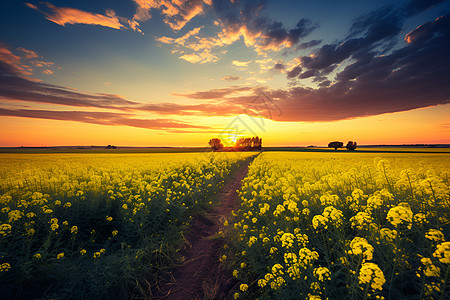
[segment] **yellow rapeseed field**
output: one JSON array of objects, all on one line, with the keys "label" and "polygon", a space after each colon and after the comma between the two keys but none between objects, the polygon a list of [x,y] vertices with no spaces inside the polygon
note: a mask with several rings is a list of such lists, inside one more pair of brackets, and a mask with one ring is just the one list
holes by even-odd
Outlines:
[{"label": "yellow rapeseed field", "polygon": [[179,260],[177,253],[184,241],[183,234],[193,215],[212,204],[211,196],[220,188],[230,171],[246,158],[254,154],[238,153],[187,153],[183,154],[0,154],[0,279],[3,296],[13,298],[17,295],[26,298],[90,299],[111,298],[127,299],[136,294],[148,297],[149,287],[157,281],[166,270]]},{"label": "yellow rapeseed field", "polygon": [[224,248],[224,258],[221,262],[232,268],[233,276],[240,280],[240,288],[233,296],[238,299],[448,299],[450,274],[450,154],[390,153],[307,153],[265,152],[254,160],[239,192],[242,202],[239,208],[224,225],[228,243]]}]

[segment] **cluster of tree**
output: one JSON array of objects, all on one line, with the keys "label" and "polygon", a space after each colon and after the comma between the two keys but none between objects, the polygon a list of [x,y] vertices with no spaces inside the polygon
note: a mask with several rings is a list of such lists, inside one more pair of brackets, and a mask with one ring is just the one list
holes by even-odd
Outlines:
[{"label": "cluster of tree", "polygon": [[116,149],[117,147],[113,145],[108,145],[104,148],[107,149]]},{"label": "cluster of tree", "polygon": [[254,150],[261,150],[262,146],[262,138],[257,137],[253,137],[251,138],[239,138],[236,142],[236,143],[235,147],[249,149]]},{"label": "cluster of tree", "polygon": [[[344,142],[334,141],[332,143],[331,141],[328,145],[329,148],[334,148],[336,151],[338,148],[342,148],[344,144],[342,143]],[[351,141],[349,141],[346,146],[347,150],[355,150],[357,146],[356,140],[355,142]]]},{"label": "cluster of tree", "polygon": [[257,150],[261,150],[262,148],[262,138],[256,137],[252,137],[250,138],[239,138],[236,142],[234,147],[224,147],[224,146],[220,139],[216,138],[210,139],[209,144],[213,151],[240,151]]},{"label": "cluster of tree", "polygon": [[224,146],[219,138],[212,138],[214,139],[210,139],[209,143],[208,143],[210,147],[211,147],[213,151],[217,151],[223,149],[224,147]]}]

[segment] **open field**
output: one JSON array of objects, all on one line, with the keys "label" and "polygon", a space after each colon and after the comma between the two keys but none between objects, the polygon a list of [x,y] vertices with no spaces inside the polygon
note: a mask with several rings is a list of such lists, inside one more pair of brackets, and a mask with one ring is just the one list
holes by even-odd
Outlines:
[{"label": "open field", "polygon": [[[0,147],[0,153],[34,154],[71,153],[112,154],[124,154],[128,153],[132,154],[147,153],[206,153],[212,151],[210,147],[117,147],[117,149],[105,149],[105,147],[95,146],[63,146],[59,147]],[[436,147],[432,146],[428,147],[385,146],[379,147],[372,147],[360,146],[353,152],[364,153],[450,153],[450,147]],[[275,151],[304,152],[348,152],[348,149],[342,148],[336,150],[326,147],[263,147],[262,151],[266,152]]]},{"label": "open field", "polygon": [[[107,150],[103,153],[22,154],[18,153],[0,153],[0,287],[5,298],[87,298],[106,299],[153,298],[172,293],[170,285],[173,274],[177,274],[175,285],[183,290],[182,282],[189,282],[189,270],[199,271],[195,266],[198,253],[187,256],[186,246],[201,247],[206,240],[218,240],[221,249],[217,258],[220,264],[204,263],[201,268],[207,276],[226,269],[229,278],[226,282],[235,298],[244,299],[428,299],[445,299],[450,287],[450,236],[450,156],[446,153],[337,151],[324,149],[319,152],[264,151],[250,163],[248,176],[232,171],[240,169],[258,153],[119,153]],[[235,211],[210,214],[219,198],[215,197],[227,181],[233,181],[237,175],[244,177],[241,187],[237,187],[240,200]],[[195,236],[198,216],[207,216],[208,237]],[[190,288],[191,295],[200,294]]]},{"label": "open field", "polygon": [[180,263],[179,249],[184,245],[184,234],[194,216],[201,213],[213,205],[211,196],[220,189],[229,173],[245,159],[253,154],[224,154],[186,153],[177,154],[2,154],[0,160],[0,277],[2,297],[24,299],[34,298],[85,299],[128,299],[135,296],[150,298],[158,281],[168,277],[168,268]]},{"label": "open field", "polygon": [[142,153],[198,153],[211,152],[211,147],[119,147],[116,149],[105,149],[105,147],[96,146],[92,147],[84,146],[79,147],[10,147],[0,147],[0,153],[12,153],[35,154],[67,153],[92,153],[94,154],[111,153],[115,154],[120,153],[126,154],[125,153],[137,154]]}]

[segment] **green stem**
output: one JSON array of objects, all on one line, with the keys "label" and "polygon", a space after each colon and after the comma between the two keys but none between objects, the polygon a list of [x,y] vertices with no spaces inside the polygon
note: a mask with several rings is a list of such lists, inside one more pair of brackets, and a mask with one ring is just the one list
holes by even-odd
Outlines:
[{"label": "green stem", "polygon": [[420,300],[423,299],[424,288],[425,280],[425,274],[422,273],[421,275],[422,279],[421,288],[420,296],[419,298]]},{"label": "green stem", "polygon": [[364,296],[363,300],[366,300],[368,297],[368,290],[370,285],[372,281],[372,278],[371,281],[368,283],[367,284],[364,292]]},{"label": "green stem", "polygon": [[400,232],[397,232],[395,245],[396,247],[396,251],[395,255],[393,268],[391,273],[389,286],[388,299],[391,299],[391,293],[393,280],[395,275],[395,271],[398,259],[399,248],[398,244],[399,236]]},{"label": "green stem", "polygon": [[446,284],[449,276],[450,270],[450,265],[448,265],[447,268],[445,278],[443,282],[443,285],[441,289],[441,295],[440,299],[443,300],[445,295]]},{"label": "green stem", "polygon": [[351,287],[352,289],[352,300],[353,300],[355,295],[355,291],[357,287],[356,285],[358,277],[358,270],[361,265],[362,261],[362,254],[359,258],[358,264],[355,270],[355,275],[354,273],[355,278]]}]

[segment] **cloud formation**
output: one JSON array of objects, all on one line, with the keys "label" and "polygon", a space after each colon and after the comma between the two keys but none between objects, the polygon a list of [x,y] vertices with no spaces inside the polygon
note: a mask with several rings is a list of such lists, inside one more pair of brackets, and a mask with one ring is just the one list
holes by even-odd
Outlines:
[{"label": "cloud formation", "polygon": [[[299,57],[300,63],[287,71],[287,78],[310,78],[318,83],[318,88],[310,88],[302,86],[294,86],[288,89],[254,88],[249,89],[250,94],[240,95],[233,89],[217,89],[183,95],[195,99],[222,99],[223,103],[235,105],[244,111],[261,93],[273,100],[273,104],[283,113],[271,116],[271,119],[278,121],[300,121],[317,122],[332,121],[397,112],[450,103],[450,57],[447,52],[450,47],[450,15],[445,15],[424,24],[406,34],[403,46],[389,52],[392,47],[392,41],[398,37],[403,12],[389,8],[384,8],[357,19],[353,25],[347,38],[337,43],[322,46],[314,55]],[[332,79],[330,74],[333,70],[337,70]],[[341,68],[337,69],[339,63]]]},{"label": "cloud formation", "polygon": [[245,87],[233,86],[231,87],[219,89],[214,89],[207,91],[203,91],[192,93],[187,94],[179,93],[173,93],[173,95],[178,96],[186,97],[187,98],[200,100],[223,99],[224,97],[243,92],[247,92],[252,91],[255,89],[252,87]]},{"label": "cloud formation", "polygon": [[35,5],[28,3],[26,3],[27,6],[40,12],[44,14],[46,19],[55,23],[59,25],[64,26],[67,24],[79,24],[98,25],[102,26],[116,29],[120,29],[124,28],[119,19],[115,14],[114,10],[106,10],[106,14],[104,15],[96,13],[87,12],[79,9],[66,7],[57,7],[51,3],[45,2],[45,6],[51,12],[44,11],[45,7],[42,8],[42,9]]},{"label": "cloud formation", "polygon": [[[278,51],[296,46],[300,49],[305,49],[316,45],[321,42],[316,40],[302,43],[299,42],[311,33],[318,26],[307,19],[301,18],[293,28],[287,30],[281,22],[280,23],[262,15],[266,5],[266,1],[255,1],[251,0],[235,1],[228,1],[218,0],[214,1],[209,1],[216,18],[214,23],[218,30],[214,34],[204,35],[200,34],[199,27],[195,28],[179,38],[174,38],[163,36],[155,39],[162,43],[173,45],[176,51],[173,52],[184,52],[180,58],[193,63],[199,63],[214,62],[220,59],[220,50],[242,39],[247,47],[250,47],[260,54],[270,51]],[[192,53],[184,53],[186,51]]]},{"label": "cloud formation", "polygon": [[229,75],[224,77],[223,76],[222,80],[231,81],[236,81],[242,79],[242,77],[237,76],[233,76]]},{"label": "cloud formation", "polygon": [[213,2],[213,7],[218,17],[219,24],[221,25],[222,29],[218,36],[224,44],[230,44],[238,40],[242,37],[246,45],[254,47],[256,51],[261,52],[268,50],[278,51],[285,47],[289,48],[297,44],[303,38],[310,34],[317,26],[307,19],[301,18],[293,29],[286,29],[281,22],[275,21],[262,15],[266,7],[266,1],[223,1],[217,0]]},{"label": "cloud formation", "polygon": [[417,14],[430,8],[437,5],[438,4],[445,1],[446,0],[411,0],[408,4],[406,8],[406,13],[410,16]]},{"label": "cloud formation", "polygon": [[163,130],[169,131],[175,129],[196,129],[195,133],[199,129],[210,129],[206,126],[193,125],[168,119],[138,119],[129,114],[105,112],[68,111],[40,110],[16,109],[17,110],[11,109],[0,108],[0,116],[9,116],[29,118],[34,118],[65,121],[73,121],[93,124],[115,126],[128,126],[140,128]]},{"label": "cloud formation", "polygon": [[[14,116],[18,117],[74,121],[104,125],[123,125],[142,128],[164,130],[168,131],[185,129],[185,132],[196,132],[200,129],[205,130],[210,128],[206,126],[194,125],[184,122],[164,118],[160,119],[145,119],[137,118],[129,112],[141,112],[150,111],[161,114],[170,114],[179,115],[198,112],[205,115],[202,111],[209,107],[202,104],[202,109],[194,106],[180,106],[163,103],[151,105],[145,105],[129,100],[117,95],[101,93],[84,93],[68,88],[39,82],[28,76],[33,75],[22,64],[22,57],[14,54],[4,45],[0,43],[0,99],[12,101],[18,101],[32,103],[41,103],[84,108],[114,110],[121,112],[95,111],[70,111],[26,109],[10,109],[0,105],[0,116]],[[30,50],[19,49],[24,53],[36,53]],[[230,106],[227,108],[223,106],[221,108],[230,110],[235,108]],[[28,58],[41,57],[36,54]],[[217,109],[208,108],[213,111]]]},{"label": "cloud formation", "polygon": [[174,30],[180,30],[192,19],[203,12],[204,3],[211,5],[211,1],[193,0],[179,0],[175,1],[165,0],[133,0],[137,6],[135,15],[134,15],[133,19],[137,24],[140,22],[145,21],[151,18],[151,11],[154,9],[160,10],[160,12],[164,17],[164,22]]},{"label": "cloud formation", "polygon": [[[6,60],[0,56],[0,97],[11,100],[32,102],[41,103],[47,103],[71,106],[106,108],[118,108],[137,104],[116,95],[106,94],[92,94],[79,92],[58,86],[35,81],[23,75],[23,70],[16,64],[10,62],[6,56]],[[29,74],[26,71],[25,75]]]}]

